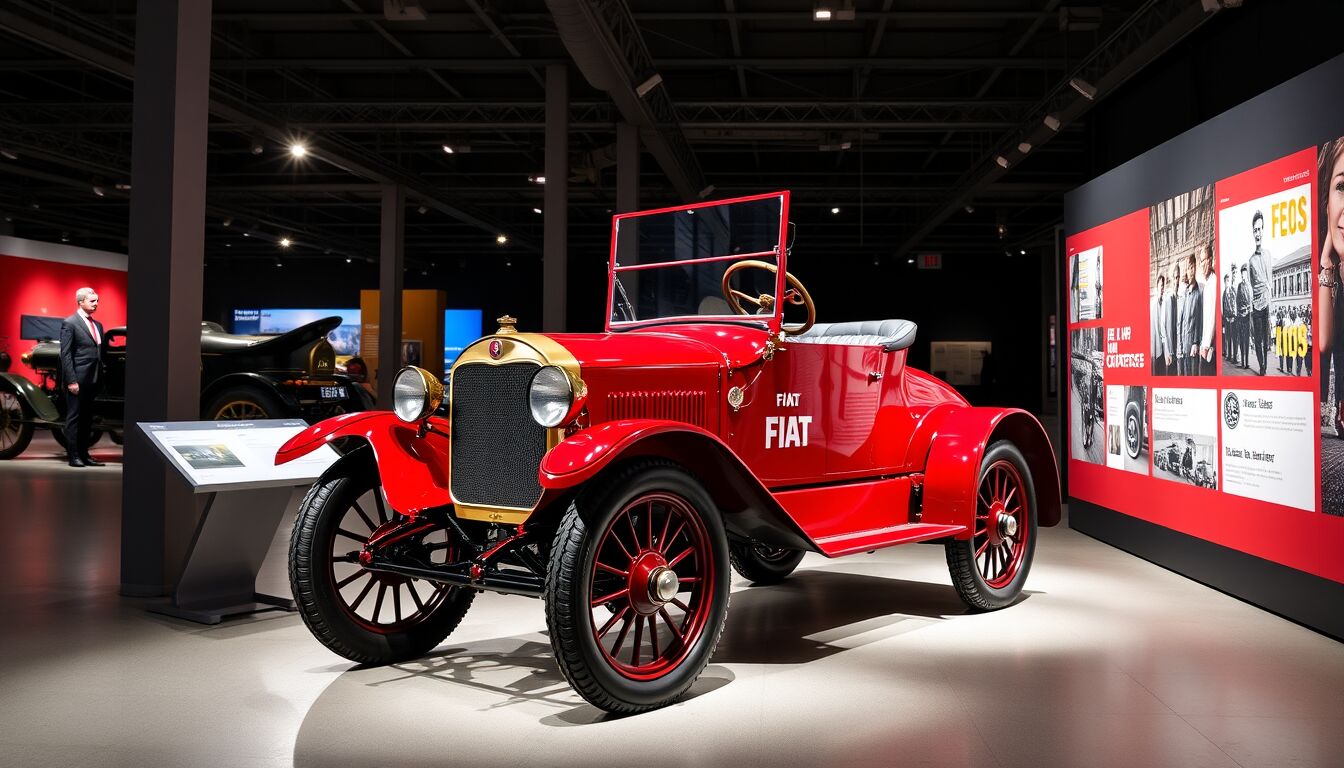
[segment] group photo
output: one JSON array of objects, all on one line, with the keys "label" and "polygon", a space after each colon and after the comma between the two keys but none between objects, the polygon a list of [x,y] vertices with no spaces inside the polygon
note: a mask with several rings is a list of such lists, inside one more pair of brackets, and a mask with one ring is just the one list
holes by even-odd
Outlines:
[{"label": "group photo", "polygon": [[1208,376],[1216,374],[1215,326],[1218,321],[1218,290],[1214,267],[1214,197],[1212,184],[1176,196],[1149,208],[1150,257],[1149,264],[1151,369],[1154,376]]}]

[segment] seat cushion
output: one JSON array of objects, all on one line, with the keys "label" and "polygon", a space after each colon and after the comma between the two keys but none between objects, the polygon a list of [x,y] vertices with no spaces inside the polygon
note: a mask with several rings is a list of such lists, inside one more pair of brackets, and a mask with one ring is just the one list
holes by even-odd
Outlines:
[{"label": "seat cushion", "polygon": [[916,336],[917,325],[912,321],[897,319],[875,321],[858,321],[835,323],[817,323],[803,334],[787,337],[790,342],[871,346],[882,346],[885,351],[893,351],[907,348],[913,344]]}]

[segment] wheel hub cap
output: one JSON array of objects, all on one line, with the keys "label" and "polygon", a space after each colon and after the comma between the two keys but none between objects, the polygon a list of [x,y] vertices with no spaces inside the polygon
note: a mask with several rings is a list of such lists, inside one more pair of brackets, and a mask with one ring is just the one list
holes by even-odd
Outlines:
[{"label": "wheel hub cap", "polygon": [[649,590],[651,598],[658,604],[665,604],[674,599],[679,591],[679,580],[674,571],[665,567],[659,567],[651,574]]}]

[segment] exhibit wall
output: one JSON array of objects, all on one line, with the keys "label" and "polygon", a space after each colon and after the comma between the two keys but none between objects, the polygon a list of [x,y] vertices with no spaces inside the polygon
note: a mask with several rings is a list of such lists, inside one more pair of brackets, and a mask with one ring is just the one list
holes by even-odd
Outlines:
[{"label": "exhibit wall", "polygon": [[10,372],[25,376],[37,383],[37,377],[19,358],[37,342],[21,338],[20,327],[23,314],[63,318],[76,311],[75,292],[84,285],[94,287],[100,295],[100,305],[95,317],[107,328],[125,326],[127,285],[126,256],[65,245],[8,237],[0,237],[0,274],[5,277],[7,310],[0,318],[0,349],[8,352],[12,359]]},{"label": "exhibit wall", "polygon": [[1333,97],[1344,78],[1344,57],[1339,57],[1207,122],[1094,180],[1065,198],[1065,260],[1060,264],[1067,322],[1063,391],[1068,391],[1068,489],[1071,526],[1335,636],[1344,633],[1344,426],[1344,228],[1344,110]]}]

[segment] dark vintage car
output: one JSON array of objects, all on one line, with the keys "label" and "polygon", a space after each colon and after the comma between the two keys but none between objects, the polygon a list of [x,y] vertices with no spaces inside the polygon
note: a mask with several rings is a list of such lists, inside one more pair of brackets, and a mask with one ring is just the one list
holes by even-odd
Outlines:
[{"label": "dark vintage car", "polygon": [[[467,346],[453,366],[447,386],[432,372],[408,365],[395,378],[394,410],[346,414],[312,426],[280,448],[276,463],[291,461],[329,443],[343,453],[307,495],[296,517],[290,544],[290,580],[301,615],[316,638],[335,653],[363,665],[401,662],[428,653],[459,626],[479,590],[540,597],[558,669],[586,701],[609,712],[632,713],[668,704],[687,691],[712,656],[728,615],[731,568],[758,585],[786,579],[808,552],[831,559],[913,542],[942,543],[953,589],[972,610],[1002,609],[1020,599],[1041,527],[1060,519],[1060,486],[1049,440],[1034,416],[1012,408],[972,407],[952,387],[906,364],[916,324],[900,319],[823,323],[804,284],[788,270],[788,192],[615,216],[606,294],[603,333],[530,333],[506,315],[497,331]],[[803,268],[832,269],[825,257],[802,258]],[[874,663],[918,665],[924,660],[893,657]],[[994,638],[987,634],[983,653],[994,655]],[[904,611],[899,601],[879,610]]]},{"label": "dark vintage car", "polygon": [[[315,321],[278,336],[228,335],[218,323],[201,323],[201,418],[208,420],[245,420],[300,417],[314,422],[343,413],[365,410],[373,406],[372,397],[352,378],[336,371],[334,351],[325,336],[342,322],[338,316]],[[0,372],[0,459],[11,459],[23,453],[37,428],[47,428],[63,444],[65,401],[59,381],[59,341],[42,341],[21,358],[42,379],[39,385],[14,372]],[[111,328],[105,332],[103,342],[102,390],[95,402],[93,443],[106,431],[120,443],[125,400],[126,328]]]}]

